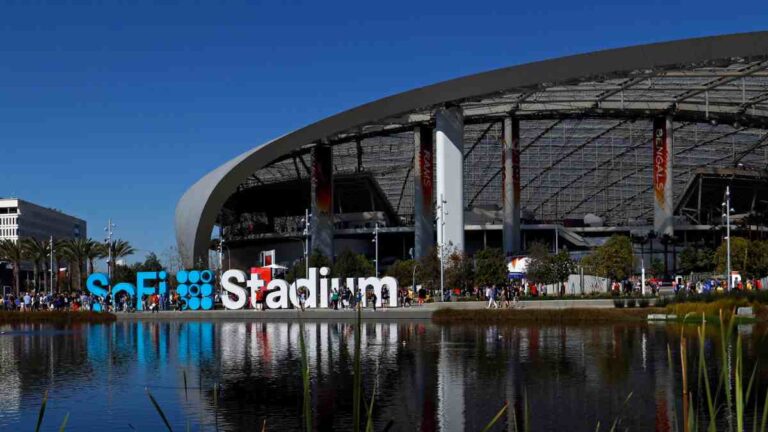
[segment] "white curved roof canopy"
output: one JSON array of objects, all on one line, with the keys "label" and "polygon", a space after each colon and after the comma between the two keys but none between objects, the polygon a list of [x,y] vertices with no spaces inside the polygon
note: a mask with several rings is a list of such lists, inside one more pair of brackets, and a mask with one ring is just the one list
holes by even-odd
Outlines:
[{"label": "white curved roof canopy", "polygon": [[[434,109],[447,104],[462,106],[467,125],[482,125],[482,130],[510,113],[530,122],[532,132],[521,140],[523,150],[555,133],[565,120],[579,122],[545,160],[535,160],[543,166],[523,179],[524,185],[539,186],[556,167],[570,164],[580,150],[583,164],[584,150],[616,134],[631,145],[617,146],[609,161],[626,155],[643,144],[643,140],[632,141],[632,133],[648,135],[650,130],[641,123],[658,114],[670,112],[674,114],[682,147],[674,152],[676,161],[695,156],[689,167],[726,163],[744,159],[768,144],[768,31],[676,41],[609,50],[560,58],[500,69],[451,80],[387,97],[332,116],[268,142],[238,156],[209,173],[186,191],[176,207],[176,234],[179,250],[185,264],[207,263],[211,234],[219,212],[229,197],[257,171],[280,161],[310,144],[322,141],[342,143],[411,130],[414,125],[431,122]],[[548,185],[552,190],[530,205],[532,211],[545,211],[569,185],[598,170],[583,168],[559,185]],[[482,200],[494,177],[493,170],[478,170],[475,188],[466,197],[470,207],[476,198]],[[615,178],[594,180],[594,187],[609,188],[641,174],[645,168],[637,164]],[[565,216],[588,203],[588,198],[572,197],[573,201],[554,211],[554,216]],[[635,199],[644,191],[640,187],[634,195],[622,196],[622,202]],[[616,209],[607,203],[602,210],[609,213]]]}]

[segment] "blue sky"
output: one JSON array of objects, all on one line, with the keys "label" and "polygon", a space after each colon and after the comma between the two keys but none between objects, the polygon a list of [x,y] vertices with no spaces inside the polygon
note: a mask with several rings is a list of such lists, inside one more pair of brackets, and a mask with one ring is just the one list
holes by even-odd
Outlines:
[{"label": "blue sky", "polygon": [[108,217],[117,223],[116,235],[135,244],[140,259],[148,251],[164,252],[174,243],[173,214],[178,197],[199,177],[232,157],[263,142],[334,113],[400,91],[475,72],[579,52],[688,37],[768,29],[768,1],[610,1],[482,2],[422,1],[350,2],[120,1],[0,1],[0,196],[16,196],[86,218],[90,236],[101,240]]}]

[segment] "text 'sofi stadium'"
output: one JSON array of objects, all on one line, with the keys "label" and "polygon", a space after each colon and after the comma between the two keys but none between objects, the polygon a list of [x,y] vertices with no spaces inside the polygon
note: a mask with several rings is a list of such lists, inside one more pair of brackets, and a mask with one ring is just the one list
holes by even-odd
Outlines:
[{"label": "text 'sofi stadium'", "polygon": [[224,265],[242,269],[257,263],[260,251],[275,249],[278,263],[286,264],[303,255],[305,210],[311,213],[308,235],[312,249],[331,257],[346,249],[373,255],[373,231],[378,223],[381,261],[424,255],[433,245],[446,243],[470,253],[486,246],[500,247],[509,255],[522,254],[534,239],[566,247],[573,252],[584,251],[615,232],[631,235],[639,252],[669,257],[670,272],[674,271],[676,251],[688,244],[716,244],[721,241],[722,203],[726,185],[730,185],[736,229],[757,237],[765,232],[768,202],[768,31],[686,40],[602,51],[521,65],[468,76],[401,93],[342,112],[250,150],[207,174],[184,194],[176,209],[177,242],[187,266],[207,261],[214,235],[224,237]]}]

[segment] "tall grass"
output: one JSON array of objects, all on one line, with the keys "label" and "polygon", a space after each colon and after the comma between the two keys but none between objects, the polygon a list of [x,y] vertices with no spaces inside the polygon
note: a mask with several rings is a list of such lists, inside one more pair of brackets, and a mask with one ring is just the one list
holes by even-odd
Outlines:
[{"label": "tall grass", "polygon": [[[680,336],[680,368],[682,379],[683,431],[687,432],[724,430],[731,431],[765,431],[768,418],[768,393],[764,396],[761,413],[758,409],[760,396],[757,391],[756,380],[757,364],[750,371],[745,366],[742,336],[734,333],[736,320],[733,311],[727,313],[721,310],[719,314],[722,325],[720,332],[720,348],[716,358],[708,358],[705,350],[706,340],[706,324],[705,315],[701,314],[701,321],[697,329],[698,349],[689,351],[689,343],[682,329]],[[689,387],[689,371],[693,364],[697,368],[698,392],[693,392]],[[752,400],[753,414],[751,426],[746,412]],[[714,362],[719,368],[718,373],[710,378],[709,372]],[[705,412],[697,413],[696,406],[702,407]],[[684,321],[693,315],[688,314]],[[691,361],[692,355],[696,357]]]}]

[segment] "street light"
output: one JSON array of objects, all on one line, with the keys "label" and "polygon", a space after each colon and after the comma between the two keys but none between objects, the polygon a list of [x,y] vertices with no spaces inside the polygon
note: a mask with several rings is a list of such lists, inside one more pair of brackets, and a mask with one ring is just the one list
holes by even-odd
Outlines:
[{"label": "street light", "polygon": [[305,271],[305,277],[309,277],[308,271],[309,267],[308,258],[309,240],[310,224],[310,214],[308,209],[305,209],[304,227],[303,232],[304,249]]},{"label": "street light", "polygon": [[444,208],[446,202],[442,193],[440,196],[440,201],[438,205],[439,214],[440,232],[440,243],[438,246],[440,257],[439,255],[440,265],[440,301],[443,301],[444,297],[444,255],[445,239],[444,235],[445,217],[447,213]]},{"label": "street light", "polygon": [[374,240],[373,240],[375,244],[375,276],[378,277],[379,275],[379,250],[378,243],[379,227],[378,220],[375,225],[374,232]]},{"label": "street light", "polygon": [[725,202],[722,203],[723,211],[723,217],[725,218],[726,226],[726,246],[727,248],[726,267],[727,289],[729,293],[732,290],[731,267],[731,259],[730,226],[730,216],[733,210],[730,206],[730,190],[729,186],[726,186],[725,198]]},{"label": "street light", "polygon": [[118,226],[112,222],[111,218],[108,218],[108,223],[104,230],[107,234],[108,263],[109,291],[111,291],[112,271],[112,265],[113,267],[112,258],[112,241],[113,229]]}]

